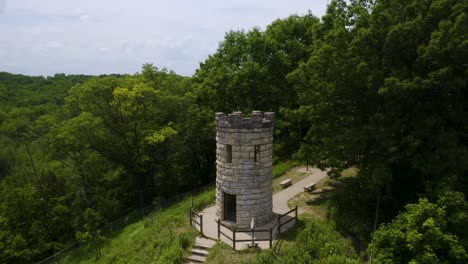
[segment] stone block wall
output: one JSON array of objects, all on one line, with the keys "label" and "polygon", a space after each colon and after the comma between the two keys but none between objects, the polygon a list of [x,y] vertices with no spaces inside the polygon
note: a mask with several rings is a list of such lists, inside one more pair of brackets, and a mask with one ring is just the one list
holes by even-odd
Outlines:
[{"label": "stone block wall", "polygon": [[263,113],[258,111],[254,111],[251,118],[245,118],[241,112],[235,112],[227,116],[223,113],[216,113],[217,140],[217,191],[216,195],[217,199],[217,218],[223,220],[224,218],[224,193],[232,194],[236,195],[236,223],[238,227],[250,227],[251,219],[255,218],[256,226],[269,222],[273,216],[272,209],[272,153],[273,131],[275,123],[275,117],[274,113],[270,112]]}]

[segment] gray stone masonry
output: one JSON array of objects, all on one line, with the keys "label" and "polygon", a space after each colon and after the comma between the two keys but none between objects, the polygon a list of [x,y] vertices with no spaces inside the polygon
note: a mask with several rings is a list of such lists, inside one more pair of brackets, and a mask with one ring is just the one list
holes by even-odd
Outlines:
[{"label": "gray stone masonry", "polygon": [[272,153],[273,131],[275,123],[275,113],[268,112],[253,111],[251,118],[245,118],[242,112],[234,112],[226,116],[224,113],[216,113],[217,140],[217,187],[216,194],[217,218],[224,221],[224,193],[236,195],[236,225],[241,228],[250,227],[251,219],[255,218],[255,225],[261,225],[270,221],[273,216],[272,207]]}]

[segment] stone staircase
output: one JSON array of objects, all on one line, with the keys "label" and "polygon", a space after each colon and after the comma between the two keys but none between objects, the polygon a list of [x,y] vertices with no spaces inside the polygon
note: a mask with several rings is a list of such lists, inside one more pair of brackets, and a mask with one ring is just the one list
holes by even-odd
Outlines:
[{"label": "stone staircase", "polygon": [[215,241],[201,237],[197,237],[194,245],[191,251],[191,255],[187,258],[185,263],[188,264],[205,263],[207,254],[208,254],[209,249],[213,247],[216,243]]}]

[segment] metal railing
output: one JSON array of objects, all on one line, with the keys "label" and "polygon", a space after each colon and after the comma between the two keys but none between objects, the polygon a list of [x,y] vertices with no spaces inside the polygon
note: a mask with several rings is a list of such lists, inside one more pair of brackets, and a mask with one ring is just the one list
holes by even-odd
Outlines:
[{"label": "metal railing", "polygon": [[[221,235],[231,241],[233,249],[236,250],[236,242],[252,242],[269,241],[269,248],[272,248],[273,241],[281,232],[281,228],[292,221],[297,221],[297,205],[295,208],[283,214],[278,216],[274,223],[270,228],[266,229],[249,229],[243,228],[243,229],[232,227],[222,222],[223,221],[216,220],[218,229],[218,240],[221,240]],[[247,239],[239,239],[237,235],[236,234],[240,233],[251,233],[251,238]],[[255,236],[256,234],[260,234],[263,233],[267,233],[267,238],[260,238]],[[282,219],[289,215],[294,212],[294,216],[285,221]],[[224,231],[222,228],[229,230],[230,234]]]}]

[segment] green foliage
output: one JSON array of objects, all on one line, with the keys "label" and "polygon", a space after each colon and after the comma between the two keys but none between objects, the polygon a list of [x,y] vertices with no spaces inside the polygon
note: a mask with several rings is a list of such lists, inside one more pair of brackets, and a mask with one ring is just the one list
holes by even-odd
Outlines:
[{"label": "green foliage", "polygon": [[[201,64],[194,76],[194,81],[196,85],[198,98],[202,105],[207,106],[211,109],[228,113],[234,110],[239,110],[248,113],[253,110],[274,111],[281,117],[280,108],[298,108],[296,92],[293,84],[287,80],[287,75],[293,71],[301,63],[307,59],[310,46],[315,42],[314,27],[319,24],[319,20],[310,13],[303,16],[291,16],[285,19],[275,21],[267,27],[265,31],[255,28],[247,32],[243,31],[232,31],[226,34],[217,51]],[[302,137],[300,127],[292,127],[285,123],[278,121],[275,137],[276,144],[274,153],[279,160],[288,159]]]},{"label": "green foliage", "polygon": [[[466,55],[467,24],[466,19],[466,3],[448,0],[434,1],[332,1],[321,24],[316,26],[316,33],[320,36],[310,48],[310,55],[305,63],[299,65],[288,77],[298,94],[300,106],[296,109],[282,108],[286,121],[293,127],[308,124],[295,158],[315,164],[322,169],[330,168],[329,174],[338,177],[342,170],[352,166],[358,167],[362,179],[358,186],[349,188],[365,206],[353,206],[356,215],[365,216],[359,220],[368,230],[363,237],[368,237],[374,222],[388,222],[408,203],[415,202],[418,193],[434,197],[440,190],[451,189],[466,192],[466,175],[468,163],[466,103],[467,66],[458,60]],[[353,224],[349,224],[342,232],[352,232]],[[461,184],[448,186],[448,178]]]},{"label": "green foliage", "polygon": [[285,174],[288,170],[292,168],[300,165],[301,164],[295,161],[288,160],[288,161],[281,162],[273,166],[272,173],[274,179],[279,177]]},{"label": "green foliage", "polygon": [[346,234],[353,238],[356,250],[360,251],[365,250],[370,239],[370,235],[372,231],[372,220],[371,216],[375,213],[376,201],[374,200],[375,196],[373,186],[368,183],[369,179],[365,175],[359,174],[357,176],[351,177],[344,177],[342,176],[334,181],[335,191],[323,194],[329,199],[329,205],[327,209],[327,218],[334,220],[339,230],[345,230]]},{"label": "green foliage", "polygon": [[455,192],[447,192],[435,203],[431,203],[425,198],[421,198],[418,203],[405,205],[405,211],[399,214],[391,223],[381,226],[373,235],[372,243],[369,246],[369,252],[375,257],[375,263],[466,263],[468,260],[468,254],[466,250],[468,243],[467,236],[467,232],[464,227],[468,225],[468,204],[463,194]]},{"label": "green foliage", "polygon": [[[188,249],[193,245],[195,238],[198,234],[189,224],[187,216],[193,200],[194,208],[203,208],[212,203],[215,199],[215,189],[210,189],[157,212],[146,217],[140,221],[127,226],[123,230],[112,233],[101,246],[100,255],[98,263],[181,263]],[[87,248],[82,247],[65,256],[60,263],[95,263],[95,253]]]},{"label": "green foliage", "polygon": [[164,142],[165,140],[175,136],[177,135],[177,131],[176,131],[170,127],[165,127],[158,131],[156,131],[151,135],[148,136],[144,139],[150,144],[156,144]]},{"label": "green foliage", "polygon": [[164,264],[181,263],[183,259],[182,259],[184,251],[183,250],[179,243],[175,243],[171,245],[170,245],[165,248],[164,249],[163,253],[159,256],[155,257],[154,262],[155,263],[160,264]]},{"label": "green foliage", "polygon": [[[98,226],[147,204],[213,181],[216,166],[214,112],[240,110],[246,112],[253,110],[273,111],[278,114],[274,148],[274,177],[280,175],[295,163],[283,161],[292,159],[329,170],[329,175],[339,178],[341,171],[353,166],[360,172],[357,178],[342,180],[330,203],[329,217],[334,218],[341,232],[351,235],[362,250],[367,244],[374,225],[390,222],[405,206],[423,196],[431,200],[448,191],[467,193],[468,158],[467,71],[468,7],[466,1],[446,0],[420,0],[356,1],[332,0],[321,20],[310,14],[275,20],[265,30],[233,31],[226,34],[217,51],[205,60],[191,79],[148,64],[143,65],[141,72],[131,75],[86,76],[57,74],[46,78],[0,73],[0,248],[0,258],[15,263],[33,262],[60,250],[77,236],[84,240],[92,239]],[[455,213],[442,228],[439,223],[428,223],[448,234],[458,234],[454,224],[465,216]],[[186,242],[182,245],[160,244],[171,248],[162,259],[173,260]],[[342,255],[322,255],[322,261],[343,262]]]},{"label": "green foliage", "polygon": [[349,240],[343,239],[341,235],[337,232],[333,223],[323,223],[313,219],[307,219],[305,227],[297,231],[294,245],[285,245],[281,250],[280,255],[275,255],[273,251],[269,251],[259,254],[254,263],[262,264],[279,263],[346,263],[359,263],[358,258]]},{"label": "green foliage", "polygon": [[[1,92],[7,96],[0,98],[0,143],[6,146],[0,152],[0,180],[1,250],[1,258],[17,264],[38,261],[60,250],[75,239],[89,243],[89,249],[95,250],[96,258],[100,257],[100,249],[105,242],[98,230],[108,222],[128,213],[138,205],[143,206],[153,201],[180,193],[199,185],[214,181],[214,125],[205,125],[212,122],[212,111],[199,111],[189,81],[185,78],[164,70],[160,71],[150,65],[145,65],[141,74],[122,76],[115,75],[95,77],[57,75],[49,78],[31,77],[0,73]],[[21,197],[28,197],[29,204],[13,211],[10,202]],[[30,225],[32,229],[23,228]]]}]

